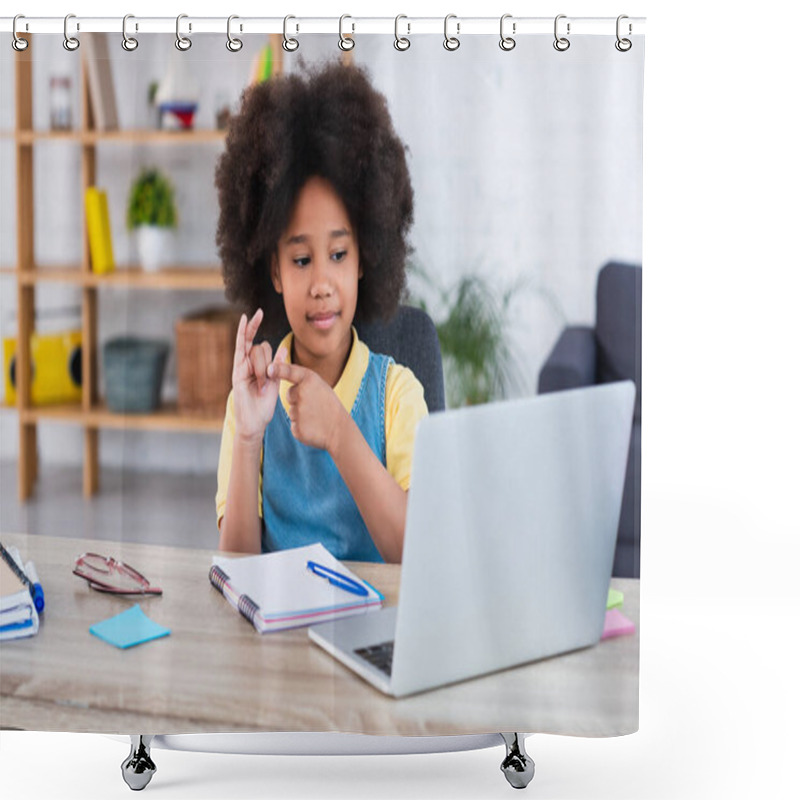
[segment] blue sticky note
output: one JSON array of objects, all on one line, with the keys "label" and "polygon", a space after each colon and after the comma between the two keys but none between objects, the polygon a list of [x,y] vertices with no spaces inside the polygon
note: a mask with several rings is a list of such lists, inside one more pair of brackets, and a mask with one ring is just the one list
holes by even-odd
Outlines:
[{"label": "blue sticky note", "polygon": [[128,648],[151,640],[169,635],[170,630],[154,622],[145,615],[138,603],[124,612],[91,626],[89,630],[92,634],[112,645],[122,649]]}]

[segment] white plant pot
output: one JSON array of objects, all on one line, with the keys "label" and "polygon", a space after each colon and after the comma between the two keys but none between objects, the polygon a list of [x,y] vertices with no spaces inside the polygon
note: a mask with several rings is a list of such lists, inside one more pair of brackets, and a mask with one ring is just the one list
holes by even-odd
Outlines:
[{"label": "white plant pot", "polygon": [[169,260],[172,238],[172,233],[171,229],[149,225],[136,227],[136,233],[137,245],[140,264],[145,271],[151,272],[159,270]]}]

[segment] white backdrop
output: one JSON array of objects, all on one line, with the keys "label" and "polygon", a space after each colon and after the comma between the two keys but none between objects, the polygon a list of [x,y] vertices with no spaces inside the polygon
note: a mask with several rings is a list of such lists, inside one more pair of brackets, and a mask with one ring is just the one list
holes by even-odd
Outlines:
[{"label": "white backdrop", "polygon": [[[644,371],[642,610],[640,733],[606,741],[537,737],[528,742],[538,773],[526,793],[540,799],[794,798],[797,790],[796,749],[800,701],[794,644],[800,611],[796,566],[800,552],[796,504],[799,450],[797,357],[800,274],[796,241],[799,131],[793,94],[798,9],[772,0],[753,6],[689,2],[615,4],[573,0],[567,10],[574,16],[648,15],[645,86]],[[501,753],[495,751],[439,756],[304,760],[155,753],[159,771],[147,791],[161,798],[483,798],[512,796],[498,769]],[[0,768],[5,796],[32,798],[104,798],[129,795],[117,768],[124,755],[118,742],[76,735],[11,733],[0,731]],[[459,5],[414,1],[381,13],[495,15],[502,10],[466,0]],[[367,0],[333,10],[328,3],[299,2],[276,11],[298,14],[373,13]],[[116,12],[177,16],[186,6],[140,1]],[[520,14],[557,14],[565,9],[545,3],[506,10]],[[50,1],[37,4],[35,13],[65,14],[70,9]],[[84,1],[81,14],[108,14],[108,4]],[[247,13],[247,2],[228,13]]]}]

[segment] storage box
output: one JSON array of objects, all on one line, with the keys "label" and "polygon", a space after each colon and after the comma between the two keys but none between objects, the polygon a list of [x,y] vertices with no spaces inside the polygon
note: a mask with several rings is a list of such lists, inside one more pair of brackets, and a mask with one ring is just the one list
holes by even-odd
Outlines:
[{"label": "storage box", "polygon": [[236,334],[240,315],[228,308],[213,306],[178,320],[175,325],[178,389],[178,407],[182,412],[205,417],[223,417],[228,396],[232,386],[231,379]]},{"label": "storage box", "polygon": [[170,344],[164,340],[143,339],[131,337],[121,337],[107,341],[103,347],[103,357],[106,403],[109,410],[122,413],[141,413],[155,410],[159,404],[165,366]]}]

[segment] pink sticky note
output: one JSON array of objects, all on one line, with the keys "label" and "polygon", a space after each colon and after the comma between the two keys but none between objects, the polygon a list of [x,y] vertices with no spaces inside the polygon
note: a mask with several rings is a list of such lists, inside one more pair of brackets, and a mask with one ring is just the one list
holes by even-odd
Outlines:
[{"label": "pink sticky note", "polygon": [[603,633],[600,639],[607,639],[636,632],[634,623],[624,616],[617,608],[606,611],[605,621]]}]

